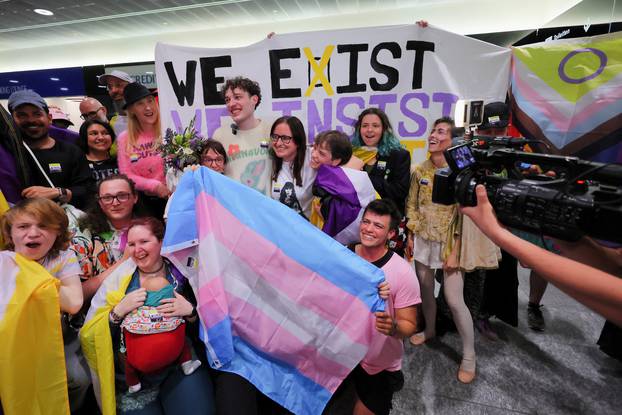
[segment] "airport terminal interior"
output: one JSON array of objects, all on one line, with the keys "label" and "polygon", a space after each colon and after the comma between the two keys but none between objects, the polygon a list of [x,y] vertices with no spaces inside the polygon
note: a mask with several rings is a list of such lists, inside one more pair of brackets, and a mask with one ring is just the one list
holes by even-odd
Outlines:
[{"label": "airport terminal interior", "polygon": [[[209,135],[224,128],[232,138],[244,136],[244,129],[231,122],[215,87],[225,81],[219,75],[223,67],[239,65],[242,75],[262,74],[262,91],[273,91],[256,110],[260,115],[275,110],[303,115],[309,138],[327,125],[340,129],[348,121],[355,122],[354,103],[364,109],[363,98],[350,97],[351,101],[319,101],[336,93],[329,87],[337,84],[336,95],[349,88],[365,91],[364,99],[394,108],[406,120],[392,119],[393,127],[413,161],[412,167],[427,158],[433,119],[455,114],[444,110],[465,99],[471,106],[496,101],[501,104],[512,114],[508,135],[542,139],[556,154],[620,165],[622,159],[622,0],[83,0],[0,0],[0,104],[11,112],[9,96],[25,88],[32,88],[69,123],[68,130],[76,135],[87,116],[80,105],[87,96],[99,99],[110,117],[118,109],[105,80],[122,73],[137,85],[131,104],[156,94],[168,127],[184,128],[191,119]],[[603,352],[597,343],[607,319],[550,283],[540,302],[544,326],[527,319],[530,299],[530,270],[518,264],[518,325],[512,326],[493,316],[484,323],[474,317],[477,376],[467,382],[457,380],[462,357],[462,340],[450,318],[437,326],[437,336],[416,346],[404,338],[403,388],[393,395],[391,415],[475,414],[608,415],[622,414],[622,334],[617,327],[617,358]],[[437,30],[437,51],[460,37],[473,51],[496,63],[503,61],[504,79],[496,78],[490,68],[462,67],[460,59],[470,59],[457,49],[453,68],[438,62],[436,76],[450,78],[454,72],[473,83],[460,91],[475,91],[482,96],[459,97],[454,80],[441,85],[456,89],[454,102],[432,79],[433,86],[417,84],[417,59],[432,56],[435,44],[422,42],[395,47],[384,41],[385,51],[374,51],[377,39],[357,39],[347,31],[362,29],[385,34],[392,25]],[[539,57],[562,52],[574,48],[560,64],[559,76],[574,85],[604,74],[607,79],[589,84],[592,89],[612,87],[589,103],[580,99],[591,94],[582,90],[570,98],[560,85],[540,75]],[[327,63],[326,51],[313,54],[304,47],[329,30],[346,39],[334,48],[342,54],[349,50],[350,67],[325,76],[339,61]],[[239,62],[235,57],[271,48],[261,41],[280,38],[300,44],[300,48],[271,50],[269,62]],[[580,53],[592,53],[598,70],[579,79],[564,73],[564,66]],[[355,413],[355,387],[349,384],[324,413],[338,415]],[[622,222],[600,226],[601,234],[618,235],[606,245],[620,254]],[[200,49],[221,50],[229,59],[205,68]],[[196,80],[204,83],[202,93],[186,90],[190,71],[184,73],[186,60],[197,68]],[[288,144],[293,138],[273,131],[258,151],[267,154],[268,145]],[[71,413],[80,415],[100,413],[91,387],[84,407]],[[397,70],[390,66],[402,57],[416,59],[408,67],[412,72],[397,79]],[[157,63],[156,52],[178,60],[175,66]],[[296,90],[292,80],[297,69],[307,84]],[[111,204],[126,202],[130,194],[120,193],[112,197]],[[622,182],[618,182],[617,198],[606,203],[621,205]],[[539,107],[539,94],[549,93],[548,104]],[[163,89],[162,78],[174,79],[173,88]],[[209,99],[222,105],[210,113]],[[4,415],[30,415],[13,411],[5,409]],[[479,72],[493,75],[477,82]],[[130,154],[128,164],[136,162],[137,154]],[[280,106],[277,98],[292,98]],[[227,155],[237,157],[230,144]],[[5,312],[0,300],[0,323]],[[442,278],[437,275],[436,295]],[[352,64],[360,54],[359,68]],[[314,106],[303,103],[310,96]],[[112,308],[111,323],[117,318]],[[547,51],[539,53],[533,45]],[[597,166],[591,172],[605,169]]]}]

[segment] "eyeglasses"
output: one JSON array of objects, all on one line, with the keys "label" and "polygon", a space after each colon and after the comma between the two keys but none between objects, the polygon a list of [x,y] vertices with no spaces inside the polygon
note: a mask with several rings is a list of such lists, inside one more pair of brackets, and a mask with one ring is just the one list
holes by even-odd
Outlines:
[{"label": "eyeglasses", "polygon": [[96,117],[98,112],[103,109],[104,109],[103,105],[102,107],[100,107],[95,111],[93,111],[86,113],[81,114],[81,118],[84,120],[87,120]]},{"label": "eyeglasses", "polygon": [[200,160],[202,160],[202,163],[209,165],[220,165],[224,164],[224,158],[222,157],[211,158],[207,157],[204,157]]},{"label": "eyeglasses", "polygon": [[127,202],[130,198],[131,194],[126,192],[122,192],[115,195],[108,195],[100,196],[99,195],[98,200],[107,205],[112,204],[115,199],[120,203]]},{"label": "eyeglasses", "polygon": [[291,142],[292,138],[291,136],[283,135],[273,134],[270,136],[273,143],[277,143],[280,139],[281,140],[283,144],[288,144]]}]

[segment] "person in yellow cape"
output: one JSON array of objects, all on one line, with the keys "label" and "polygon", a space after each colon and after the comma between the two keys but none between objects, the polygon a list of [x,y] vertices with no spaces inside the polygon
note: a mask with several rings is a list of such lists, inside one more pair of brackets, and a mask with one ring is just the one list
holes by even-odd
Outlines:
[{"label": "person in yellow cape", "polygon": [[[81,394],[87,390],[90,381],[86,372],[86,377],[74,376],[77,372],[67,370],[61,325],[60,312],[76,313],[82,305],[82,292],[75,255],[65,249],[69,243],[68,220],[63,210],[53,202],[46,199],[36,198],[22,201],[5,213],[0,221],[0,226],[7,250],[0,252],[0,267],[3,271],[3,276],[0,280],[0,334],[3,340],[0,344],[0,397],[4,414],[69,414],[68,377],[71,382],[73,395],[76,399],[83,398]],[[74,382],[77,378],[84,382]]]},{"label": "person in yellow cape", "polygon": [[127,344],[121,341],[125,337],[121,331],[120,326],[125,317],[134,310],[144,305],[147,295],[145,288],[141,288],[146,279],[163,276],[172,281],[176,292],[174,299],[164,299],[157,308],[163,316],[186,318],[187,332],[195,335],[198,330],[194,294],[187,279],[171,264],[160,255],[163,232],[146,223],[144,218],[133,220],[128,229],[127,248],[131,257],[118,265],[114,271],[106,278],[93,298],[80,334],[82,349],[90,368],[96,397],[104,415],[131,413],[135,414],[150,413],[175,414],[179,413],[214,414],[211,379],[204,365],[187,375],[176,365],[171,365],[158,373],[141,374],[141,390],[129,392],[123,381],[116,382],[117,378],[122,379],[123,365],[118,364],[118,353],[125,353]]}]

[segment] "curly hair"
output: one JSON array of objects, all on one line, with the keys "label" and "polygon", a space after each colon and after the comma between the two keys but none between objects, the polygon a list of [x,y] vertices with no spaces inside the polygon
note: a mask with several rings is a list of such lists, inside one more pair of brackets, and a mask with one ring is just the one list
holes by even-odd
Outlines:
[{"label": "curly hair", "polygon": [[365,144],[360,135],[360,130],[363,119],[366,115],[372,114],[377,116],[380,118],[382,126],[382,136],[377,146],[379,156],[387,156],[394,150],[402,148],[400,141],[394,134],[392,126],[385,112],[379,108],[371,107],[361,112],[354,126],[354,133],[352,139],[352,145],[355,147],[360,147],[365,145]]},{"label": "curly hair", "polygon": [[257,96],[258,98],[257,104],[255,106],[255,110],[261,102],[261,90],[258,82],[252,80],[241,76],[233,78],[227,80],[222,87],[220,91],[222,98],[225,99],[225,95],[228,90],[232,90],[232,91],[236,88],[238,88],[249,93],[250,96]]},{"label": "curly hair", "polygon": [[56,232],[57,236],[54,243],[46,256],[52,257],[56,257],[60,251],[68,248],[71,238],[71,234],[68,229],[68,219],[63,209],[54,202],[48,199],[42,198],[23,199],[4,214],[0,220],[0,225],[5,243],[5,249],[11,250],[15,249],[14,243],[11,237],[11,230],[18,216],[23,215],[28,215],[35,218],[38,223]]}]

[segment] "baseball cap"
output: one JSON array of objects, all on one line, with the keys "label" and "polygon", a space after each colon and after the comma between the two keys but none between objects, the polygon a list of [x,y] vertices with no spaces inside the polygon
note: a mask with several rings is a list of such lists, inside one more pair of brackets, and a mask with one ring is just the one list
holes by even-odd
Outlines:
[{"label": "baseball cap", "polygon": [[99,84],[103,85],[107,85],[108,79],[108,78],[113,77],[130,83],[135,81],[127,74],[128,73],[118,70],[114,70],[109,74],[104,74],[97,77]]},{"label": "baseball cap", "polygon": [[22,90],[16,91],[9,96],[8,103],[8,107],[10,112],[21,105],[26,104],[33,105],[43,110],[47,111],[48,107],[46,101],[37,93],[33,90],[29,89]]},{"label": "baseball cap", "polygon": [[54,106],[50,106],[49,108],[49,112],[52,116],[53,121],[54,120],[64,120],[69,122],[69,125],[74,125],[69,118],[67,114],[62,111],[59,107]]},{"label": "baseball cap", "polygon": [[508,126],[509,120],[509,113],[507,105],[503,102],[491,102],[493,103],[486,104],[484,108],[483,123],[476,128],[483,130],[494,128],[503,128]]}]

